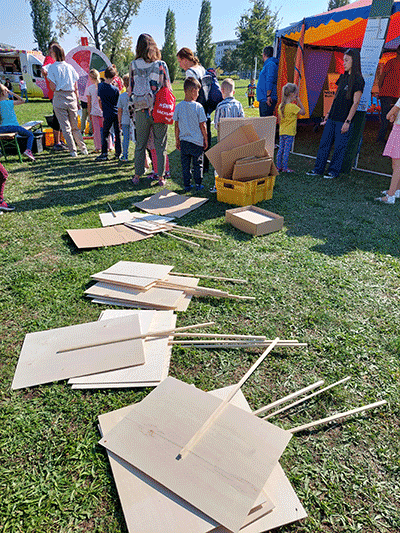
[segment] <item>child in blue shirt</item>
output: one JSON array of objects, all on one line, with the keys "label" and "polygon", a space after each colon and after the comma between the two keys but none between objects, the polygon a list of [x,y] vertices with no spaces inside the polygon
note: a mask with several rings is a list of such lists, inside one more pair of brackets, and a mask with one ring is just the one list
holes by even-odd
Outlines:
[{"label": "child in blue shirt", "polygon": [[176,148],[181,151],[181,159],[184,187],[186,192],[190,191],[192,174],[191,169],[191,164],[193,164],[193,176],[195,183],[196,191],[203,189],[202,181],[203,173],[203,154],[208,145],[207,140],[206,117],[203,106],[196,101],[201,87],[199,82],[195,78],[189,77],[184,81],[184,90],[185,96],[184,100],[177,105],[174,112]]},{"label": "child in blue shirt", "polygon": [[112,81],[116,75],[116,71],[114,67],[110,66],[105,70],[104,74],[105,78],[103,82],[98,85],[98,95],[100,99],[100,106],[103,112],[103,116],[102,149],[101,155],[96,158],[96,161],[104,161],[108,160],[107,151],[108,153],[107,139],[109,135],[111,127],[114,126],[115,140],[115,158],[119,159],[122,151],[121,147],[120,132],[118,118],[118,111],[117,107],[119,96],[118,88],[112,85]]}]

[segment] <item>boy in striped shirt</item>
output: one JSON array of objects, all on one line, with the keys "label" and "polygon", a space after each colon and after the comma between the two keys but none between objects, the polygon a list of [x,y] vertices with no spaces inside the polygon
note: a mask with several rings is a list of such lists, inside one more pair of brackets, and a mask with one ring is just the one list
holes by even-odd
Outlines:
[{"label": "boy in striped shirt", "polygon": [[[215,111],[214,122],[214,126],[218,129],[219,122],[223,118],[244,118],[244,112],[242,104],[234,98],[235,88],[235,82],[231,78],[227,78],[222,81],[221,86],[221,90],[223,99],[217,106]],[[216,185],[210,189],[210,192],[216,193]]]}]

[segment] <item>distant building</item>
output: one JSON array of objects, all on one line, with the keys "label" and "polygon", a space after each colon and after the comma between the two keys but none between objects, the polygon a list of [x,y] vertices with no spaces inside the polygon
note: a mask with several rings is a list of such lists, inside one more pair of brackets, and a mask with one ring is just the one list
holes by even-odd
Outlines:
[{"label": "distant building", "polygon": [[222,41],[214,43],[216,46],[215,58],[215,62],[216,66],[219,66],[226,50],[230,49],[231,50],[235,50],[239,43],[239,40],[224,40],[226,41]]}]

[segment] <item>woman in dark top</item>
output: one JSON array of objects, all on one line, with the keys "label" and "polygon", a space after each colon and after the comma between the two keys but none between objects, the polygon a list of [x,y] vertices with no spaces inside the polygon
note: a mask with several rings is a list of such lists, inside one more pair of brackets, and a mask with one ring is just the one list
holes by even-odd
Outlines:
[{"label": "woman in dark top", "polygon": [[[359,50],[348,49],[344,54],[343,62],[345,72],[341,75],[336,83],[337,87],[337,91],[331,108],[328,114],[320,124],[325,126],[318,152],[314,169],[306,174],[311,175],[324,175],[324,178],[330,179],[337,177],[340,173],[352,129],[352,120],[358,107],[365,83],[361,74],[360,55]],[[327,161],[333,144],[334,144],[334,151],[328,168],[328,172],[324,174]]]}]

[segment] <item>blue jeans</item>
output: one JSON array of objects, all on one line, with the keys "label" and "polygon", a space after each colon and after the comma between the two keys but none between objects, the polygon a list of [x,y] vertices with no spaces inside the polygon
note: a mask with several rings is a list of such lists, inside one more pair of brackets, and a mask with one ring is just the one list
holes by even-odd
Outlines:
[{"label": "blue jeans", "polygon": [[25,102],[27,103],[28,102],[28,98],[27,89],[21,89],[21,98],[25,98]]},{"label": "blue jeans", "polygon": [[272,99],[271,101],[271,105],[268,105],[266,101],[260,101],[259,104],[259,113],[260,117],[273,116],[274,110],[277,103],[277,100]]},{"label": "blue jeans", "polygon": [[288,135],[280,135],[279,140],[279,149],[277,155],[277,168],[279,169],[288,170],[288,165],[289,155],[293,145],[294,136]]},{"label": "blue jeans", "polygon": [[128,159],[128,155],[130,136],[130,124],[122,124],[121,127],[123,135],[122,154],[124,159]]},{"label": "blue jeans", "polygon": [[193,177],[196,185],[201,185],[203,174],[203,147],[187,141],[180,141],[181,151],[181,159],[184,187],[186,188],[190,187],[192,174],[191,169],[191,163],[193,163]]},{"label": "blue jeans", "polygon": [[33,145],[34,140],[34,136],[32,132],[20,126],[17,126],[12,125],[8,126],[0,126],[0,133],[16,133],[21,136],[27,137],[27,150],[31,150]]},{"label": "blue jeans", "polygon": [[328,119],[325,126],[321,139],[314,170],[318,174],[322,175],[325,171],[325,167],[333,144],[334,146],[334,151],[327,171],[331,173],[336,177],[340,174],[347,146],[352,130],[352,124],[346,133],[342,134],[341,129],[344,123]]}]

